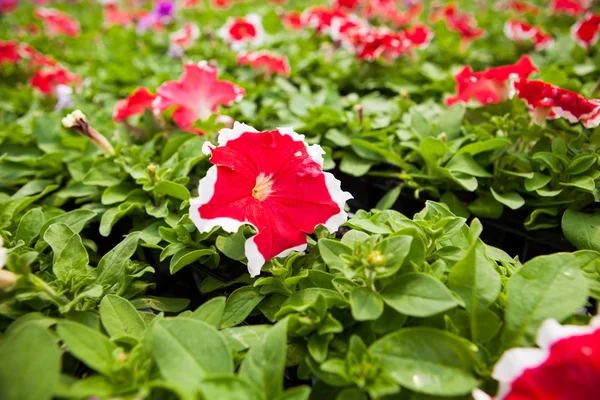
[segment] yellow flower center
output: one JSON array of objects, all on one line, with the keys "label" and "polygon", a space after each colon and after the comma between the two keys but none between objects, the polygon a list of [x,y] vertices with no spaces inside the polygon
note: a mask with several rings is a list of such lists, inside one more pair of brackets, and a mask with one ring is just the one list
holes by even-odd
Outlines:
[{"label": "yellow flower center", "polygon": [[261,172],[256,179],[255,186],[252,191],[252,196],[258,200],[262,201],[268,197],[272,192],[272,187],[273,183],[272,178],[272,174],[267,176]]}]

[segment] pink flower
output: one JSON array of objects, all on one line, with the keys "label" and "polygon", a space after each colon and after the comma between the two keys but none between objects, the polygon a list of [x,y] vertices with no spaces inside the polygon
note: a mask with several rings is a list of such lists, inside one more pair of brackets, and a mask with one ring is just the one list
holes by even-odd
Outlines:
[{"label": "pink flower", "polygon": [[473,72],[469,66],[464,67],[462,71],[455,76],[457,91],[457,95],[446,99],[446,105],[451,106],[459,102],[468,103],[472,98],[482,105],[502,102],[509,98],[509,79],[514,78],[525,79],[532,73],[537,71],[537,69],[528,56],[524,55],[516,64],[492,68],[479,72]]},{"label": "pink flower", "polygon": [[[495,367],[492,375],[500,384],[495,400],[585,400],[600,399],[600,335],[600,317],[594,317],[587,326],[561,325],[556,321],[551,319],[544,321],[537,334],[537,348],[514,348],[505,352]],[[476,388],[473,393],[474,400],[492,400],[493,398]]]},{"label": "pink flower", "polygon": [[116,25],[126,27],[133,26],[135,19],[135,15],[128,11],[120,9],[117,4],[106,4],[103,10],[105,23],[108,27]]},{"label": "pink flower", "polygon": [[79,22],[74,18],[67,14],[52,8],[39,7],[35,10],[34,15],[37,18],[42,20],[44,24],[44,28],[47,35],[50,36],[64,35],[72,37],[76,37],[80,35],[81,30]]},{"label": "pink flower", "polygon": [[553,0],[551,6],[553,13],[558,14],[562,13],[567,14],[573,16],[578,16],[584,14],[591,6],[593,0]]},{"label": "pink flower", "polygon": [[183,53],[183,50],[187,49],[193,45],[196,40],[200,37],[200,31],[197,24],[193,23],[185,23],[181,29],[170,34],[170,52],[174,51],[177,52]]},{"label": "pink flower", "polygon": [[540,124],[546,119],[564,118],[573,124],[579,121],[587,128],[594,128],[600,124],[600,99],[588,99],[574,92],[540,81],[516,80],[513,84],[513,94],[524,100],[527,104],[532,116],[533,122]]},{"label": "pink flower", "polygon": [[257,234],[245,241],[245,253],[248,260],[248,270],[251,276],[257,276],[265,262],[277,256],[284,256],[293,250],[302,251],[307,247],[305,234],[311,234],[318,225],[324,225],[331,233],[336,232],[340,224],[346,222],[347,216],[343,209],[345,201],[352,197],[341,190],[339,181],[331,174],[322,172],[324,151],[317,145],[307,146],[303,136],[296,133],[290,128],[279,128],[273,131],[260,132],[247,125],[235,123],[233,129],[221,129],[217,148],[207,143],[204,152],[211,155],[210,161],[214,164],[199,184],[199,197],[191,200],[189,213],[192,220],[201,232],[207,232],[218,226],[229,232],[236,232],[243,224],[251,225]]},{"label": "pink flower", "polygon": [[157,96],[144,87],[138,87],[130,96],[125,99],[119,100],[116,105],[113,114],[113,121],[122,121],[130,117],[130,116],[143,114],[146,109],[152,109],[152,102]]},{"label": "pink flower", "polygon": [[548,34],[540,27],[536,26],[532,26],[523,21],[514,20],[510,20],[505,23],[504,30],[505,35],[511,40],[517,43],[520,43],[526,41],[532,41],[536,50],[540,50],[548,48],[553,44],[553,40],[552,36]]},{"label": "pink flower", "polygon": [[288,60],[286,56],[277,55],[266,50],[262,50],[257,52],[243,52],[238,55],[237,61],[239,65],[249,65],[253,68],[263,70],[266,76],[269,77],[273,74],[278,75],[289,76],[290,72],[290,68]]},{"label": "pink flower", "polygon": [[262,20],[260,16],[256,14],[249,14],[244,17],[232,17],[228,19],[226,23],[218,32],[218,36],[225,40],[231,47],[234,51],[238,51],[247,47],[257,47],[264,41],[264,32],[262,24]]},{"label": "pink flower", "polygon": [[204,61],[197,64],[189,63],[183,66],[185,70],[178,81],[171,81],[163,83],[157,90],[157,96],[152,104],[155,113],[160,113],[172,107],[174,108],[172,116],[173,120],[181,129],[196,133],[201,133],[192,127],[195,121],[208,119],[213,113],[217,112],[220,105],[229,106],[242,99],[245,94],[244,89],[228,81],[221,81],[217,79],[218,71]]},{"label": "pink flower", "polygon": [[57,85],[79,85],[81,81],[80,75],[73,74],[62,67],[58,65],[51,67],[46,67],[39,70],[35,73],[31,80],[31,85],[42,93],[47,95],[51,94],[55,94],[55,92]]},{"label": "pink flower", "polygon": [[15,41],[0,41],[0,64],[6,62],[12,64],[19,62],[21,59],[18,49],[19,43]]},{"label": "pink flower", "polygon": [[574,25],[571,30],[571,36],[581,46],[589,50],[598,40],[600,33],[600,14],[588,14]]},{"label": "pink flower", "polygon": [[8,14],[8,13],[12,12],[17,8],[18,4],[18,0],[0,0],[0,13]]}]

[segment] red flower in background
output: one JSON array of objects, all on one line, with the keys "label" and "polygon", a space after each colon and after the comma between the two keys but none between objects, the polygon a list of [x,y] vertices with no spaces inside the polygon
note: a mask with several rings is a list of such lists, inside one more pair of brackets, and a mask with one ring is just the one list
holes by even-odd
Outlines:
[{"label": "red flower in background", "polygon": [[355,10],[359,8],[361,4],[361,0],[333,0],[332,3],[333,7],[336,8],[343,9],[351,11]]},{"label": "red flower in background", "polygon": [[269,77],[273,74],[287,76],[290,74],[290,68],[288,60],[286,56],[276,55],[266,50],[262,50],[257,52],[243,52],[238,55],[237,59],[238,65],[249,65],[255,69],[260,69],[264,70],[266,76]]},{"label": "red flower in background", "polygon": [[262,20],[260,16],[256,14],[249,14],[244,17],[232,17],[228,19],[226,23],[218,32],[218,36],[225,40],[230,45],[233,50],[238,51],[248,46],[258,47],[263,42],[264,38],[264,31],[262,25]]},{"label": "red flower in background", "polygon": [[170,39],[170,51],[182,51],[191,47],[194,43],[200,36],[200,31],[198,25],[194,23],[185,23],[181,29],[170,34],[169,41]]},{"label": "red flower in background", "polygon": [[56,60],[37,51],[35,48],[28,44],[20,44],[19,52],[22,58],[30,60],[30,69],[36,69],[44,67],[52,67],[58,64]]},{"label": "red flower in background", "polygon": [[389,62],[405,53],[411,44],[406,41],[402,33],[393,32],[386,28],[382,27],[368,27],[353,30],[348,33],[345,38],[346,46],[352,49],[360,60],[372,61],[381,58]]},{"label": "red flower in background", "polygon": [[364,29],[368,29],[369,25],[368,21],[360,18],[353,14],[342,17],[334,17],[329,28],[328,32],[331,38],[335,41],[340,41],[347,37],[352,31],[360,28]]},{"label": "red flower in background", "polygon": [[0,13],[2,13],[6,14],[12,12],[17,8],[18,4],[18,0],[0,0]]},{"label": "red flower in background", "polygon": [[291,29],[298,30],[304,28],[304,24],[302,20],[302,14],[298,11],[289,11],[283,15],[283,21],[286,26]]},{"label": "red flower in background", "polygon": [[71,86],[72,85],[79,85],[81,81],[80,75],[73,74],[57,64],[56,66],[43,68],[37,71],[31,79],[31,85],[42,93],[47,95],[51,94],[55,94],[56,87],[59,85]]},{"label": "red flower in background", "polygon": [[346,18],[346,13],[339,9],[336,9],[323,6],[314,6],[305,10],[302,15],[302,19],[305,25],[308,25],[317,31],[317,33],[328,33],[335,18]]},{"label": "red flower in background", "polygon": [[513,0],[511,1],[505,1],[499,2],[496,8],[499,10],[510,10],[520,14],[530,14],[536,16],[539,12],[539,8],[536,6],[530,3],[522,1]]},{"label": "red flower in background", "polygon": [[540,81],[516,80],[513,84],[514,93],[526,102],[532,116],[533,122],[540,124],[547,119],[566,118],[570,123],[575,123],[579,121],[587,128],[594,128],[600,124],[600,99],[588,99],[574,92]]},{"label": "red flower in background", "polygon": [[157,95],[152,104],[156,114],[171,108],[175,108],[172,115],[173,120],[181,129],[196,133],[202,133],[192,126],[198,120],[208,119],[213,113],[217,112],[220,105],[229,106],[242,99],[245,94],[244,89],[230,82],[217,80],[218,72],[216,68],[209,66],[205,61],[197,64],[191,63],[184,65],[184,72],[178,81],[171,81],[163,83],[157,90]]},{"label": "red flower in background", "polygon": [[37,18],[43,21],[45,31],[48,36],[66,35],[67,36],[76,37],[80,35],[81,28],[79,22],[74,18],[67,14],[51,8],[40,7],[35,10],[34,15]]},{"label": "red flower in background", "polygon": [[486,69],[485,71],[477,72],[473,72],[470,66],[463,67],[465,68],[455,76],[457,95],[446,98],[446,105],[451,106],[459,102],[467,103],[472,99],[483,105],[497,103],[507,100],[509,97],[509,87],[508,83],[511,78],[525,79],[532,73],[537,71],[537,69],[528,56],[524,55],[516,64]]},{"label": "red flower in background", "polygon": [[130,96],[125,99],[119,100],[116,105],[113,114],[113,121],[123,121],[132,116],[143,114],[146,109],[152,109],[152,102],[157,96],[144,87],[138,87]]},{"label": "red flower in background", "polygon": [[225,9],[230,7],[232,2],[231,0],[211,0],[211,5],[216,8]]},{"label": "red flower in background", "polygon": [[553,39],[551,35],[546,33],[541,27],[536,26],[532,26],[523,21],[514,20],[510,20],[505,23],[504,30],[505,35],[514,42],[519,43],[529,41],[533,42],[535,49],[540,50],[550,47],[553,43]]},{"label": "red flower in background", "polygon": [[459,33],[461,37],[461,47],[465,47],[472,41],[482,36],[485,32],[484,30],[477,28],[477,24],[473,16],[467,13],[461,12],[457,9],[455,4],[451,3],[442,9],[436,10],[432,13],[430,20],[435,21],[441,19],[445,21],[449,30]]},{"label": "red flower in background", "polygon": [[120,9],[117,4],[106,4],[103,10],[105,24],[108,26],[112,26],[116,25],[126,27],[133,26],[136,19],[136,14],[128,11]]},{"label": "red flower in background", "polygon": [[399,10],[395,0],[373,0],[367,2],[368,5],[364,12],[365,18],[372,18],[376,17],[386,21],[392,22],[395,26],[400,27],[410,24],[413,20],[419,17],[422,12],[422,7],[419,5],[411,5],[406,12],[402,12]]},{"label": "red flower in background", "polygon": [[598,40],[600,33],[600,14],[588,14],[574,25],[571,30],[571,36],[581,46],[589,50]]},{"label": "red flower in background", "polygon": [[424,25],[417,25],[413,27],[405,30],[404,29],[403,34],[405,38],[410,44],[410,46],[414,48],[418,48],[422,49],[427,47],[430,43],[434,36],[433,31]]},{"label": "red flower in background", "polygon": [[7,62],[13,64],[19,62],[21,59],[18,49],[19,43],[15,41],[0,41],[0,64]]},{"label": "red flower in background", "polygon": [[[600,343],[600,317],[594,317],[588,326],[560,325],[556,320],[546,320],[539,329],[536,340],[539,348],[514,348],[505,352],[494,368],[492,376],[500,383],[496,400],[583,400],[600,399]],[[477,388],[473,393],[474,400],[493,400],[490,396]]]},{"label": "red flower in background", "polygon": [[553,0],[551,6],[552,12],[558,14],[562,13],[567,14],[573,16],[578,16],[584,14],[591,5],[593,0]]},{"label": "red flower in background", "polygon": [[324,225],[331,233],[336,232],[340,224],[346,221],[347,216],[343,209],[344,204],[351,196],[340,189],[340,183],[332,174],[323,172],[323,150],[317,145],[307,146],[303,135],[299,135],[290,128],[279,128],[273,131],[259,132],[247,125],[236,123],[232,129],[220,130],[217,147],[210,146],[209,142],[203,151],[211,155],[210,161],[214,164],[200,182],[198,190],[199,197],[191,200],[189,213],[192,220],[201,232],[207,232],[218,226],[229,232],[236,232],[243,225],[251,225],[256,231],[256,235],[245,241],[245,253],[248,260],[248,270],[251,276],[257,276],[265,262],[277,256],[283,256],[294,250],[301,251],[306,248],[306,234],[311,234],[318,225]]}]

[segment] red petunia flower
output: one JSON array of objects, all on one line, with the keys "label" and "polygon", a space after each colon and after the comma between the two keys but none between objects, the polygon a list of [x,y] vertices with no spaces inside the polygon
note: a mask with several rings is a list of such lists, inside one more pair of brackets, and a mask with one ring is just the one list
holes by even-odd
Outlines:
[{"label": "red petunia flower", "polygon": [[119,121],[123,121],[132,116],[143,114],[146,109],[152,109],[152,102],[157,96],[144,87],[138,87],[130,96],[125,99],[119,100],[116,105],[113,114],[113,120],[117,122]]},{"label": "red petunia flower", "polygon": [[369,27],[351,30],[346,36],[346,47],[351,48],[355,53],[358,59],[362,60],[371,61],[381,58],[388,62],[390,62],[408,51],[410,44],[401,32],[397,33],[383,27]]},{"label": "red petunia flower", "polygon": [[403,31],[404,38],[409,42],[411,47],[416,48],[422,49],[428,47],[434,36],[433,31],[426,26],[421,24],[422,25],[417,25],[409,29]]},{"label": "red petunia flower", "polygon": [[474,400],[585,400],[600,399],[600,343],[600,317],[594,317],[587,326],[561,325],[556,321],[551,319],[544,322],[537,333],[537,348],[516,348],[506,351],[494,368],[492,376],[500,383],[498,393],[494,399],[479,389],[473,391]]},{"label": "red petunia flower", "polygon": [[34,15],[37,18],[43,20],[45,32],[49,36],[65,35],[67,36],[76,37],[80,35],[81,30],[79,22],[76,19],[69,15],[52,8],[39,7],[35,10]]},{"label": "red petunia flower", "polygon": [[217,79],[218,73],[216,68],[208,65],[206,60],[197,64],[189,63],[183,66],[185,70],[178,81],[171,81],[163,83],[157,90],[157,95],[152,104],[155,113],[160,113],[174,106],[172,117],[174,121],[181,129],[196,133],[201,133],[192,126],[196,121],[208,119],[213,113],[217,112],[220,105],[229,106],[242,99],[245,94],[244,89],[228,81],[221,81]]},{"label": "red petunia flower", "polygon": [[353,11],[359,8],[361,4],[361,0],[332,0],[332,4],[334,8],[343,9],[350,11]]},{"label": "red petunia flower", "polygon": [[170,34],[170,47],[169,51],[172,53],[183,53],[183,50],[187,49],[193,45],[196,40],[200,37],[200,31],[198,25],[194,23],[185,23],[181,29]]},{"label": "red petunia flower", "polygon": [[515,0],[510,1],[502,1],[498,3],[496,9],[501,10],[510,10],[520,14],[530,14],[536,16],[539,12],[539,8],[531,3]]},{"label": "red petunia flower", "polygon": [[0,64],[5,62],[13,64],[18,62],[22,59],[19,53],[19,43],[15,41],[0,41]]},{"label": "red petunia flower", "polygon": [[22,58],[29,60],[29,67],[34,70],[44,67],[52,67],[58,64],[56,60],[39,52],[35,48],[28,44],[21,44],[18,51]]},{"label": "red petunia flower", "polygon": [[537,69],[528,56],[524,54],[519,61],[512,65],[503,66],[492,68],[479,72],[473,72],[469,66],[464,67],[464,69],[455,76],[457,95],[446,98],[446,105],[451,106],[459,102],[468,103],[472,98],[482,105],[499,103],[508,99],[510,94],[508,83],[510,79],[525,79],[532,73],[537,71]]},{"label": "red petunia flower", "polygon": [[136,18],[135,14],[125,10],[120,9],[117,4],[112,3],[105,5],[103,11],[105,24],[110,27],[111,26],[121,26],[126,27],[133,26]]},{"label": "red petunia flower", "polygon": [[262,24],[262,20],[260,16],[256,14],[249,14],[244,17],[232,17],[228,19],[226,23],[218,32],[218,36],[225,40],[235,52],[241,50],[248,46],[255,47],[259,46],[264,41],[264,32]]},{"label": "red petunia flower", "polygon": [[523,21],[514,20],[510,20],[505,23],[504,30],[505,35],[511,40],[517,43],[520,43],[526,41],[532,41],[536,50],[543,50],[553,45],[553,39],[551,35],[546,33],[541,27],[536,26],[532,26]]},{"label": "red petunia flower", "polygon": [[285,25],[289,28],[295,30],[299,30],[304,28],[304,24],[302,18],[302,14],[298,11],[290,11],[286,13],[285,13],[282,18]]},{"label": "red petunia flower", "polygon": [[257,52],[243,52],[238,55],[237,59],[238,65],[249,65],[253,68],[263,70],[267,78],[273,74],[278,75],[289,76],[290,72],[290,68],[288,60],[286,56],[277,55],[266,50],[262,50]]},{"label": "red petunia flower", "polygon": [[17,8],[18,4],[18,0],[0,0],[0,13],[7,14],[14,11]]},{"label": "red petunia flower", "polygon": [[540,124],[546,119],[564,118],[573,124],[579,121],[587,128],[594,128],[600,124],[600,99],[588,99],[574,92],[540,81],[516,80],[513,84],[513,94],[524,100],[527,104],[531,114],[533,122]]},{"label": "red petunia flower", "polygon": [[475,20],[473,16],[467,13],[461,12],[457,9],[455,4],[451,3],[442,9],[435,10],[432,14],[430,19],[433,21],[440,19],[444,20],[449,30],[459,33],[461,37],[461,48],[465,48],[472,41],[482,36],[486,32],[483,30],[478,28]]},{"label": "red petunia flower", "polygon": [[302,20],[304,24],[309,26],[316,30],[316,32],[320,34],[329,32],[333,22],[337,18],[344,18],[348,15],[340,9],[321,6],[314,6],[307,9],[302,13]]},{"label": "red petunia flower", "polygon": [[343,17],[334,17],[328,30],[329,35],[335,42],[341,41],[349,35],[352,31],[360,28],[364,29],[368,29],[370,25],[367,21],[354,15],[355,14],[351,14]]},{"label": "red petunia flower", "polygon": [[398,8],[396,1],[390,0],[372,0],[367,2],[368,5],[364,12],[365,18],[378,18],[387,21],[392,22],[395,26],[400,27],[410,24],[412,21],[420,16],[423,10],[422,6],[418,4],[410,6],[406,12],[401,12]]},{"label": "red petunia flower", "polygon": [[180,2],[178,3],[180,7],[185,8],[191,8],[199,5],[204,1],[202,0],[180,0]]},{"label": "red petunia flower", "polygon": [[571,30],[571,36],[581,46],[589,50],[598,40],[600,33],[600,14],[588,14],[574,25]]},{"label": "red petunia flower", "polygon": [[73,74],[57,64],[56,66],[43,68],[37,71],[31,79],[31,85],[42,93],[47,95],[51,94],[55,94],[56,87],[59,85],[64,85],[68,86],[75,85],[79,85],[81,81],[80,75]]},{"label": "red petunia flower", "polygon": [[553,13],[558,14],[562,13],[567,14],[573,16],[578,16],[584,14],[591,6],[593,0],[553,0],[551,6]]},{"label": "red petunia flower", "polygon": [[290,128],[279,128],[273,131],[259,132],[246,124],[235,123],[233,129],[224,129],[220,131],[217,148],[207,142],[203,150],[211,156],[210,161],[214,164],[200,182],[198,190],[199,197],[191,200],[189,213],[192,220],[201,232],[207,232],[218,226],[229,232],[236,232],[243,225],[251,225],[256,231],[256,235],[245,241],[245,253],[248,260],[248,270],[251,276],[257,276],[265,262],[277,256],[284,256],[293,250],[302,251],[307,247],[305,234],[311,234],[317,226],[323,225],[332,233],[348,218],[343,208],[346,201],[353,197],[340,189],[340,183],[333,175],[322,171],[324,151],[317,145],[307,146],[303,136],[296,133]]},{"label": "red petunia flower", "polygon": [[231,0],[211,0],[211,5],[216,8],[222,9],[226,9],[230,7],[232,2]]}]

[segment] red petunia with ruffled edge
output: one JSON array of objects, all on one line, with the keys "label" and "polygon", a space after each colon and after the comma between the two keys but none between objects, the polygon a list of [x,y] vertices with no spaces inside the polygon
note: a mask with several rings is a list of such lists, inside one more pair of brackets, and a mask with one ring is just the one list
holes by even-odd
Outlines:
[{"label": "red petunia with ruffled edge", "polygon": [[484,35],[485,31],[477,27],[477,23],[472,15],[464,12],[459,11],[454,3],[451,3],[441,9],[434,10],[429,19],[433,22],[443,18],[449,30],[459,33],[461,38],[461,49],[465,49],[471,41],[479,38]]},{"label": "red petunia with ruffled edge", "polygon": [[169,39],[171,48],[174,48],[182,50],[187,49],[193,45],[196,40],[200,37],[200,31],[198,25],[194,23],[185,23],[182,28],[170,34]]},{"label": "red petunia with ruffled edge", "polygon": [[498,394],[493,398],[477,388],[473,392],[473,399],[478,400],[583,400],[600,399],[600,328],[600,317],[594,317],[588,326],[561,325],[555,320],[546,320],[539,329],[536,340],[539,348],[514,348],[505,352],[499,362],[495,365],[492,377],[500,382]]},{"label": "red petunia with ruffled edge", "polygon": [[553,0],[551,5],[551,9],[553,13],[560,14],[567,14],[573,16],[578,16],[584,14],[591,6],[593,0]]},{"label": "red petunia with ruffled edge", "polygon": [[581,20],[576,23],[571,29],[571,36],[577,43],[588,50],[595,44],[596,44],[600,35],[600,14],[588,14]]},{"label": "red petunia with ruffled edge", "polygon": [[219,105],[229,106],[245,97],[244,89],[228,81],[218,81],[218,71],[215,67],[209,66],[205,60],[197,64],[189,63],[184,66],[184,72],[178,81],[171,81],[163,83],[157,90],[157,95],[152,104],[155,113],[157,114],[170,108],[174,108],[172,116],[173,120],[181,129],[196,133],[202,133],[192,126],[198,120],[205,120],[218,111]]},{"label": "red petunia with ruffled edge", "polygon": [[19,53],[19,43],[15,41],[0,41],[0,64],[4,63],[8,63],[13,64],[18,62],[22,59]]},{"label": "red petunia with ruffled edge", "polygon": [[257,14],[249,14],[244,17],[233,17],[229,18],[224,26],[220,28],[217,35],[227,42],[234,51],[238,51],[248,47],[257,47],[263,42],[265,34],[263,29],[261,16]]},{"label": "red petunia with ruffled edge", "polygon": [[265,50],[262,50],[257,52],[248,52],[248,51],[240,53],[237,58],[238,65],[248,65],[255,69],[260,69],[264,71],[267,78],[274,74],[276,75],[289,76],[290,72],[290,68],[288,60],[286,56],[278,55]]},{"label": "red petunia with ruffled edge", "polygon": [[151,109],[153,101],[157,96],[144,87],[138,87],[130,96],[125,99],[122,99],[118,101],[113,112],[113,121],[123,121],[132,116],[143,114],[146,109]]},{"label": "red petunia with ruffled edge", "polygon": [[191,200],[189,213],[192,220],[201,232],[207,232],[218,226],[229,232],[236,232],[243,225],[252,225],[257,234],[245,241],[245,253],[248,260],[248,270],[251,276],[257,276],[265,262],[277,256],[284,256],[293,250],[302,251],[306,248],[306,234],[311,234],[318,225],[325,226],[332,234],[348,218],[343,209],[345,202],[353,197],[340,189],[340,183],[333,175],[322,171],[324,151],[317,145],[308,146],[303,136],[296,133],[290,128],[279,128],[275,130],[259,132],[252,127],[235,122],[233,129],[224,129],[220,131],[217,148],[207,142],[203,150],[211,156],[210,161],[214,164],[200,182],[198,190],[199,197]]},{"label": "red petunia with ruffled edge", "polygon": [[34,16],[43,21],[45,31],[48,36],[66,35],[67,36],[75,37],[79,36],[81,32],[81,28],[79,23],[76,19],[69,15],[52,8],[41,7],[34,10]]},{"label": "red petunia with ruffled edge", "polygon": [[511,78],[525,79],[532,73],[538,70],[527,55],[523,55],[515,64],[492,68],[479,72],[473,72],[469,66],[464,67],[455,77],[457,92],[458,95],[446,98],[446,105],[451,106],[459,102],[468,103],[472,98],[482,105],[497,103],[507,100],[509,97],[509,87],[508,83]]},{"label": "red petunia with ruffled edge", "polygon": [[517,80],[513,82],[513,94],[524,100],[527,104],[531,114],[533,122],[540,124],[547,119],[566,118],[570,123],[575,123],[579,121],[587,128],[594,128],[600,124],[600,99],[588,99],[574,92],[540,81]]},{"label": "red petunia with ruffled edge", "polygon": [[505,35],[511,40],[517,43],[520,43],[526,41],[532,41],[536,50],[542,50],[551,47],[553,43],[553,39],[551,35],[546,33],[541,27],[536,26],[532,26],[523,21],[514,20],[510,20],[505,23],[504,30]]},{"label": "red petunia with ruffled edge", "polygon": [[412,27],[403,31],[402,33],[404,37],[409,43],[410,47],[422,49],[428,47],[434,36],[433,31],[425,25],[420,24]]},{"label": "red petunia with ruffled edge", "polygon": [[320,34],[329,32],[335,18],[346,18],[347,14],[340,9],[323,6],[314,6],[305,10],[302,14],[302,18],[303,24],[311,27],[316,30],[316,32]]},{"label": "red petunia with ruffled edge", "polygon": [[52,67],[46,67],[39,70],[35,73],[31,80],[31,85],[42,93],[47,95],[51,94],[55,94],[56,87],[59,85],[67,85],[65,86],[79,85],[81,81],[80,75],[73,74],[60,66],[57,65]]}]

